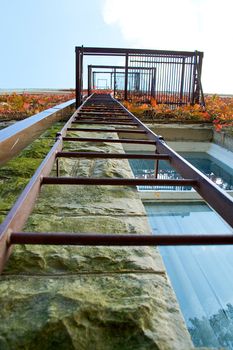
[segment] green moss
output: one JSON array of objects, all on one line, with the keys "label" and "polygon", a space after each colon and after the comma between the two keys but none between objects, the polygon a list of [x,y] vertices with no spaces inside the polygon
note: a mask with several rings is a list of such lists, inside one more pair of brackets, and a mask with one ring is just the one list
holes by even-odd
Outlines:
[{"label": "green moss", "polygon": [[[149,299],[146,289],[150,290],[155,287],[155,281],[142,275],[140,279],[132,275],[124,276],[79,276],[64,278],[59,280],[35,278],[31,277],[20,279],[5,281],[0,287],[1,294],[0,299],[0,306],[4,306],[1,313],[0,335],[1,350],[12,349],[77,349],[90,350],[94,349],[101,350],[133,350],[150,349],[156,350],[160,348],[151,337],[149,329],[153,327],[150,320],[153,303],[153,299]],[[11,293],[15,293],[16,285],[18,298],[14,298],[14,306],[11,302]],[[138,304],[138,298],[143,298],[141,305]],[[1,287],[7,285],[7,289]],[[149,328],[147,332],[145,328]]]},{"label": "green moss", "polygon": [[0,168],[0,177],[1,179],[6,178],[19,178],[17,177],[24,178],[30,178],[40,164],[42,160],[43,159],[27,158],[22,157],[18,157],[12,160],[11,160],[5,165]]},{"label": "green moss", "polygon": [[56,135],[56,133],[60,131],[64,125],[64,122],[58,122],[53,125],[41,135],[41,138],[50,138],[55,139]]},{"label": "green moss", "polygon": [[57,123],[51,127],[51,128],[41,135],[38,139],[33,142],[27,147],[16,157],[0,167],[0,223],[2,222],[5,216],[12,206],[21,192],[22,192],[28,182],[54,143],[55,139],[56,132],[61,130],[64,123]]},{"label": "green moss", "polygon": [[54,143],[54,139],[50,139],[43,138],[36,140],[23,151],[17,158],[19,161],[23,158],[30,158],[43,159],[47,154],[49,150],[53,145]]},{"label": "green moss", "polygon": [[16,178],[17,177],[14,177],[10,178],[4,179],[4,181],[0,181],[0,212],[3,211],[8,211],[14,203],[16,199],[25,187],[27,183],[28,183],[30,179],[28,178],[24,178],[20,177]]}]

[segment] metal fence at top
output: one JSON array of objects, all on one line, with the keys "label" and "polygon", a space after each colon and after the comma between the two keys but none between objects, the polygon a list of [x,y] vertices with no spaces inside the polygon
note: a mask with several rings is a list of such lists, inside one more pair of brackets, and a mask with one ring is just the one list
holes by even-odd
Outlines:
[{"label": "metal fence at top", "polygon": [[[126,100],[136,102],[148,103],[152,100],[159,104],[161,103],[171,105],[182,105],[199,103],[205,105],[201,81],[202,62],[203,58],[203,52],[196,51],[192,52],[182,51],[166,51],[135,49],[107,48],[101,48],[85,47],[76,47],[76,96],[77,108],[82,102],[86,91],[88,91],[88,95],[102,89],[108,90],[113,92],[115,97],[121,100]],[[123,57],[124,65],[94,65],[88,64],[87,73],[88,78],[87,81],[88,88],[84,89],[83,79],[84,61],[85,56],[105,57],[108,64],[109,57]]]}]

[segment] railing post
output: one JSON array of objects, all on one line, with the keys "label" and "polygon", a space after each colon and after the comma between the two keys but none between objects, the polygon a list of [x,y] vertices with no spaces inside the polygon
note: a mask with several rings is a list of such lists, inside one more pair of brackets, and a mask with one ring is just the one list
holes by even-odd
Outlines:
[{"label": "railing post", "polygon": [[92,86],[92,65],[88,65],[88,96],[92,95],[91,94]]},{"label": "railing post", "polygon": [[127,101],[127,97],[128,93],[127,88],[128,90],[128,53],[126,53],[125,58],[125,83],[124,96],[124,100]]},{"label": "railing post", "polygon": [[183,101],[183,97],[184,81],[185,65],[185,57],[183,57],[182,62],[182,67],[181,78],[180,93],[180,105]]},{"label": "railing post", "polygon": [[197,70],[197,77],[199,88],[199,95],[201,95],[201,104],[204,108],[205,106],[205,102],[203,90],[201,80],[202,63],[203,57],[203,53],[201,53],[197,51],[196,52],[196,58],[198,53],[199,61],[198,59]]},{"label": "railing post", "polygon": [[199,104],[200,102],[200,94],[201,96],[202,102],[202,106],[205,106],[203,90],[202,91],[201,78],[202,59],[202,53],[200,53],[197,51],[195,51],[195,56],[194,75],[194,86],[193,103]]},{"label": "railing post", "polygon": [[156,83],[156,68],[153,68],[152,71],[152,75],[151,90],[151,97],[155,99],[155,95]]},{"label": "railing post", "polygon": [[83,101],[83,45],[80,50],[80,105]]},{"label": "railing post", "polygon": [[78,108],[79,98],[79,92],[80,94],[79,89],[79,51],[78,47],[75,47],[75,83],[76,91],[75,89],[76,95],[76,108]]},{"label": "railing post", "polygon": [[110,85],[110,89],[113,90],[113,72],[111,72],[110,75],[110,81],[111,81]]},{"label": "railing post", "polygon": [[194,105],[196,102],[197,85],[197,59],[196,52],[194,52],[194,56],[193,57],[194,61],[193,66],[193,73],[192,71],[193,76],[192,83],[192,92],[191,105]]},{"label": "railing post", "polygon": [[80,106],[81,102],[81,78],[80,55],[80,47],[76,47],[76,80],[76,108],[78,108]]},{"label": "railing post", "polygon": [[116,68],[114,68],[114,99],[116,96]]}]

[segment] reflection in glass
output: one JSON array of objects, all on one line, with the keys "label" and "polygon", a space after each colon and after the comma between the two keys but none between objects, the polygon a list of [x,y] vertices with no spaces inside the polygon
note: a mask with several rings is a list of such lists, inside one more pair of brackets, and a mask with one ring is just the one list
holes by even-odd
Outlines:
[{"label": "reflection in glass", "polygon": [[[225,190],[233,190],[233,170],[229,167],[215,158],[206,153],[202,152],[182,152],[181,155],[219,186]],[[155,170],[155,161],[152,160],[134,159],[129,161],[135,177],[150,178],[154,178]],[[180,179],[181,177],[169,164],[169,163],[163,160],[159,160],[159,164],[158,179]],[[191,187],[185,187],[169,186],[165,187],[151,186],[139,186],[139,190],[167,190],[171,191],[178,190],[191,190]]]},{"label": "reflection in glass", "polygon": [[[233,350],[233,246],[193,246],[173,247],[160,247],[160,251],[170,278],[194,344],[199,347],[203,346],[210,347],[222,347]],[[215,213],[205,204],[194,202],[186,203],[148,203],[144,204],[146,209],[151,226],[154,234],[232,234],[233,230]]]}]

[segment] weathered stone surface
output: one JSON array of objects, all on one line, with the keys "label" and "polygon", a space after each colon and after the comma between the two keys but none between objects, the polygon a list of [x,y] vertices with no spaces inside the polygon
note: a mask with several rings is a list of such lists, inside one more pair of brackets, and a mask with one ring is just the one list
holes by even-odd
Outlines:
[{"label": "weathered stone surface", "polygon": [[214,130],[213,133],[213,142],[233,152],[233,134],[227,133],[223,131],[219,132]]},{"label": "weathered stone surface", "polygon": [[213,138],[213,127],[210,125],[201,123],[199,124],[185,124],[173,123],[159,124],[153,123],[155,124],[148,124],[148,127],[157,134],[163,136],[166,141],[183,141],[206,142],[211,142]]},{"label": "weathered stone surface", "polygon": [[[193,347],[182,317],[175,297],[157,249],[145,247],[111,247],[31,246],[16,246],[0,282],[0,349],[94,349],[105,350],[116,349],[127,350],[132,349],[187,350]],[[44,186],[34,211],[24,230],[47,231],[114,233],[151,233],[143,206],[135,188],[128,187],[94,186]],[[110,160],[106,161],[81,161],[64,159],[59,163],[62,176],[76,176],[133,177],[127,161]],[[72,149],[112,152],[123,152],[122,145],[103,143],[89,147],[88,143],[72,143]],[[117,137],[114,133],[106,136]]]},{"label": "weathered stone surface", "polygon": [[0,224],[16,200],[19,195],[22,191],[41,162],[48,152],[51,147],[54,143],[55,136],[57,131],[61,129],[61,128],[64,123],[57,123],[46,131],[39,139],[34,141],[28,146],[16,157],[9,161],[5,164],[0,166]]},{"label": "weathered stone surface", "polygon": [[[175,344],[180,343],[179,349],[188,349],[189,344],[184,340],[182,328],[176,327],[176,322],[180,322],[180,316],[176,306],[176,301],[170,292],[170,288],[164,276],[156,276],[148,274],[108,274],[86,275],[65,276],[57,278],[51,276],[43,277],[17,277],[13,279],[3,278],[1,292],[2,320],[7,318],[9,322],[1,322],[1,336],[0,341],[1,349],[101,349],[175,349],[179,347]],[[170,322],[171,314],[174,322]]]}]

